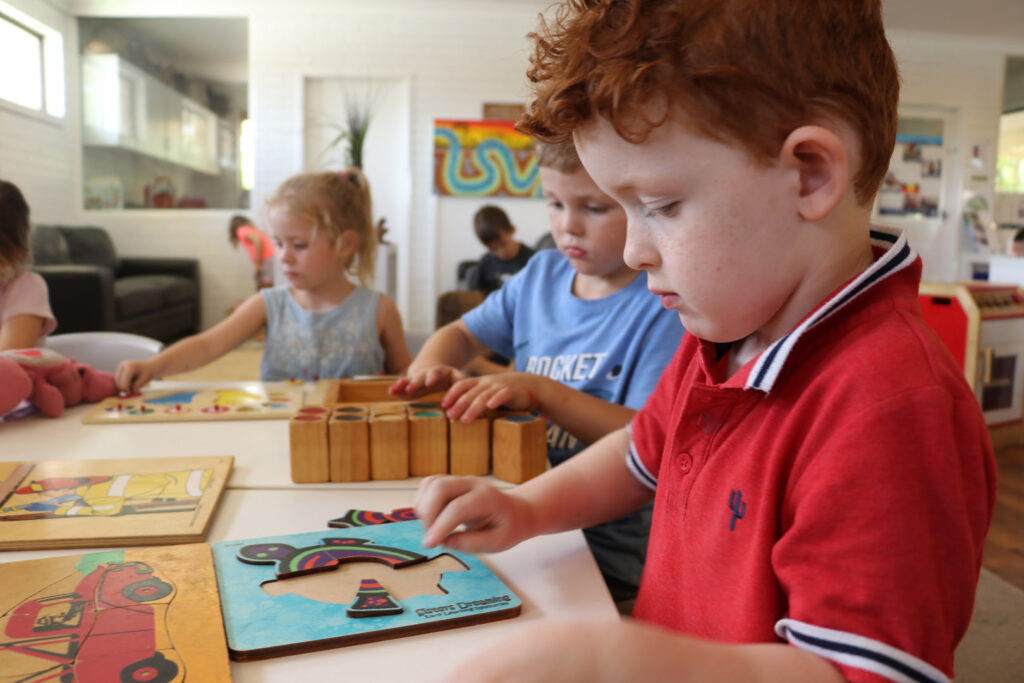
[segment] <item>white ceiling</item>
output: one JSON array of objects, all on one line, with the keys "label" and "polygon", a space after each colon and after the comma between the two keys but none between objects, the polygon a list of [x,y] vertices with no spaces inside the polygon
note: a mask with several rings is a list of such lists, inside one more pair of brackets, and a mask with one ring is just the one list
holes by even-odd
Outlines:
[{"label": "white ceiling", "polygon": [[[1024,0],[883,0],[886,25],[889,30],[916,31],[997,39],[1009,43],[1009,51],[1024,56]],[[245,18],[189,17],[114,18],[114,20],[131,26],[131,30],[154,47],[156,51],[191,71],[203,64],[229,64],[244,71],[248,53],[248,27]],[[551,0],[461,0],[465,2],[521,5],[531,13],[536,13],[549,5]],[[322,3],[305,0],[291,0],[292,12],[299,11],[305,1],[322,8]],[[410,0],[376,0],[377,6],[392,4],[398,6]],[[421,6],[432,0],[415,0],[414,4]]]},{"label": "white ceiling", "polygon": [[919,31],[949,34],[957,34],[1004,39],[1020,43],[1021,54],[1024,54],[1024,0],[883,0],[885,23],[889,30]]}]

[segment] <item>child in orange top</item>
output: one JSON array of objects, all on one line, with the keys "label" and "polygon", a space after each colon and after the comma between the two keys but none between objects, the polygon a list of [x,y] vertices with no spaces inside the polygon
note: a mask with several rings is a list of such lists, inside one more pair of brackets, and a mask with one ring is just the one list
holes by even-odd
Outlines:
[{"label": "child in orange top", "polygon": [[252,263],[254,271],[254,278],[257,290],[273,285],[275,248],[272,240],[252,224],[247,217],[240,215],[234,215],[229,224],[229,241],[235,249],[240,245],[246,250]]}]

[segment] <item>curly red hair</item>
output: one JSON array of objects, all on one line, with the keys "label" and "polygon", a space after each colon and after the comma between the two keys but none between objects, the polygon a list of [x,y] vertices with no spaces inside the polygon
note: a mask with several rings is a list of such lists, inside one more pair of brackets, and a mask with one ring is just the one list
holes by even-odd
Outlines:
[{"label": "curly red hair", "polygon": [[[728,144],[738,144],[763,164],[776,157],[790,131],[822,117],[840,117],[851,126],[860,140],[861,164],[853,178],[857,201],[869,204],[886,174],[895,141],[899,80],[895,59],[884,33],[880,0],[567,0],[530,36],[535,44],[528,76],[535,85],[535,99],[518,124],[519,129],[545,141],[562,141],[594,114],[607,118],[622,138],[639,143],[678,107],[701,134]],[[652,120],[650,111],[665,112]]]}]

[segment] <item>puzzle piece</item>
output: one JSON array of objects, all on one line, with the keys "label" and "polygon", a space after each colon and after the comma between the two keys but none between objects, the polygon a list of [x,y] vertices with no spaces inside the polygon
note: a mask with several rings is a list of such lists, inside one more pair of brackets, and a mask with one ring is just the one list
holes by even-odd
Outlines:
[{"label": "puzzle piece", "polygon": [[357,509],[351,509],[342,516],[328,521],[328,527],[335,528],[341,528],[360,527],[381,524],[414,520],[418,519],[412,506],[395,509],[388,513]]},{"label": "puzzle piece", "polygon": [[361,538],[324,538],[321,545],[296,548],[287,544],[266,543],[247,545],[238,550],[237,557],[240,561],[252,564],[276,564],[275,573],[279,579],[327,569],[342,562],[366,560],[379,562],[397,567],[402,567],[427,560],[426,556],[413,551],[378,545]]},{"label": "puzzle piece", "polygon": [[377,581],[373,579],[362,579],[356,600],[346,611],[347,615],[353,618],[393,615],[402,613],[403,608],[393,600],[387,590]]}]

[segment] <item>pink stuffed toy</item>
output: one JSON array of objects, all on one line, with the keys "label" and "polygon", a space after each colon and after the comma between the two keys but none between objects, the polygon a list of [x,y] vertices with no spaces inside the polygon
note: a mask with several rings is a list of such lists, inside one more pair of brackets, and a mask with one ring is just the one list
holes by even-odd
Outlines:
[{"label": "pink stuffed toy", "polygon": [[46,416],[59,417],[67,406],[73,406],[83,401],[96,402],[117,392],[113,375],[65,357],[49,349],[37,348],[0,352],[0,416],[14,409],[22,400],[28,399]]}]

